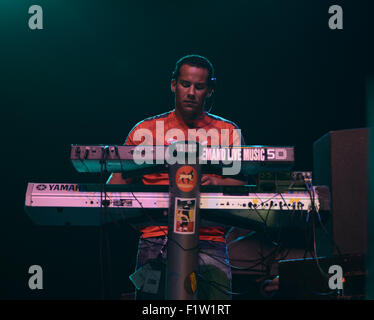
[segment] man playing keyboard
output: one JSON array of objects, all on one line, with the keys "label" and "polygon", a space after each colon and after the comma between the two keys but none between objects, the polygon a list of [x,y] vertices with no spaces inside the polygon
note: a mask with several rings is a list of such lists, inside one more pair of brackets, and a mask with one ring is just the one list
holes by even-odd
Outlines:
[{"label": "man playing keyboard", "polygon": [[[175,96],[175,109],[146,119],[138,123],[130,132],[125,142],[126,145],[148,144],[153,145],[169,145],[175,141],[188,140],[195,137],[197,142],[207,146],[218,145],[246,145],[240,135],[240,130],[235,123],[205,111],[206,102],[214,93],[215,80],[213,67],[209,60],[199,55],[188,55],[177,61],[170,86]],[[223,227],[211,226],[201,226],[200,231],[198,264],[199,262],[199,280],[198,299],[231,299],[231,271],[225,239],[227,230]],[[166,249],[168,226],[148,226],[140,228],[141,236],[139,243],[137,258],[137,269],[144,265],[149,261],[157,261],[164,265],[167,257]],[[202,174],[201,185],[242,185],[247,183],[245,177],[227,177],[211,174]],[[146,174],[141,179],[142,184],[159,185],[169,185],[168,173]],[[164,299],[164,286],[160,286],[157,294],[136,290],[136,299]],[[113,173],[107,182],[111,184],[125,184],[135,182],[119,173]]]}]

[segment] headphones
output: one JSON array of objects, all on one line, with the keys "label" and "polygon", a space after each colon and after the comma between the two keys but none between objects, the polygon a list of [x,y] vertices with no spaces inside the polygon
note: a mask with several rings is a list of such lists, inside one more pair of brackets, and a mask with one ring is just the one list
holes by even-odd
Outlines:
[{"label": "headphones", "polygon": [[[204,110],[207,109],[209,113],[212,108],[213,104],[213,100],[216,84],[216,79],[214,76],[214,68],[210,61],[206,58],[202,56],[198,55],[187,55],[177,61],[175,68],[172,74],[171,80],[176,81],[179,75],[180,69],[184,64],[189,64],[193,66],[200,66],[204,68],[208,69],[210,74],[207,81],[207,84],[210,90],[209,94],[206,97],[204,103]],[[211,107],[206,108],[206,100],[211,100],[209,103]],[[172,85],[171,87],[172,92],[175,93]]]},{"label": "headphones", "polygon": [[[216,86],[216,78],[212,77],[210,78],[208,78],[208,86],[214,90]],[[173,71],[172,74],[171,81],[176,81],[177,77],[177,72]]]}]

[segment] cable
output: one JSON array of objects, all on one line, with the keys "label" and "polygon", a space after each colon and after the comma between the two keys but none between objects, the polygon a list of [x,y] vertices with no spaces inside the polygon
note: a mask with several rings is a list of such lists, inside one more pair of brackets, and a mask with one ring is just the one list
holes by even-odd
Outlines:
[{"label": "cable", "polygon": [[206,113],[210,113],[214,105],[214,94],[215,96],[214,90],[209,98],[206,99],[211,100],[211,103],[209,108],[206,112]]},{"label": "cable", "polygon": [[310,183],[310,187],[304,177],[303,175],[303,181],[306,186],[308,193],[312,203],[312,210],[317,214],[319,223],[326,236],[328,236],[335,247],[337,251],[339,256],[343,256],[339,247],[332,236],[330,235],[325,226],[322,222],[322,220],[319,213],[319,210],[316,210],[315,201],[315,195],[314,197],[315,192],[312,183]]},{"label": "cable", "polygon": [[[112,286],[111,259],[110,240],[108,235],[105,230],[105,226],[108,222],[108,211],[107,194],[105,186],[104,176],[104,172],[107,172],[106,167],[106,163],[108,152],[108,148],[106,145],[102,150],[102,154],[100,164],[100,226],[99,253],[100,263],[101,285],[101,291],[102,299],[105,299],[105,282],[104,259],[104,248],[103,246],[105,241],[107,264],[107,270],[109,281],[109,295],[112,296]],[[104,201],[102,200],[104,195]]]},{"label": "cable", "polygon": [[103,181],[102,183],[103,177],[103,163],[101,160],[100,167],[100,218],[100,222],[99,231],[100,229],[99,236],[99,263],[100,267],[101,283],[101,296],[104,301],[105,298],[105,290],[104,288],[105,284],[104,275],[103,254],[103,198]]},{"label": "cable", "polygon": [[[264,266],[270,268],[271,264],[275,262],[285,258],[290,252],[291,248],[285,249],[287,248],[283,248],[283,244],[281,240],[281,234],[283,226],[282,225],[278,232],[277,241],[278,242],[276,250],[274,253],[274,255],[269,257],[269,258],[274,261],[271,261]],[[290,212],[292,221],[293,222],[294,217],[296,210],[296,206],[294,205],[292,210],[289,206],[286,206],[288,211]],[[308,232],[309,228],[307,228],[306,239],[306,249],[304,253],[304,257],[305,257],[309,250],[308,249],[308,244],[309,240]],[[281,192],[279,194],[285,204],[286,202]],[[267,219],[265,219],[264,224],[265,222],[265,226],[267,226]],[[281,254],[281,256],[276,258],[277,254]],[[313,203],[314,196],[311,197]],[[309,219],[309,215],[307,218],[307,223]],[[257,211],[256,207],[255,210]],[[258,215],[260,215],[259,212]],[[275,244],[274,241],[273,244]]]},{"label": "cable", "polygon": [[252,236],[252,235],[256,234],[256,231],[252,231],[247,234],[242,236],[240,236],[238,237],[228,243],[227,242],[227,247],[229,247],[234,244],[240,241]]},{"label": "cable", "polygon": [[[308,252],[309,252],[315,257],[317,265],[322,275],[326,276],[326,273],[322,269],[320,265],[317,253],[316,234],[316,223],[315,219],[318,218],[318,221],[325,233],[328,235],[328,233],[323,223],[316,205],[316,196],[314,192],[313,188],[306,184],[307,189],[309,197],[311,202],[310,206],[310,210],[307,214],[306,220],[307,226],[305,235],[306,237],[306,246],[304,254],[304,258],[306,257]],[[264,264],[264,267],[268,266],[268,267],[278,259],[275,258],[277,254],[282,254],[283,257],[280,259],[284,259],[289,253],[291,249],[282,249],[283,245],[281,239],[281,233],[283,226],[279,229],[277,238],[278,242],[277,247],[268,255],[265,257],[262,253],[262,258],[254,260],[258,262],[249,268],[253,268],[258,265],[262,263]],[[264,224],[264,231],[266,237],[266,231],[270,207],[266,214],[265,219],[258,211],[256,207],[253,207],[251,211],[254,210]],[[288,205],[286,210],[291,211],[292,224],[296,211],[296,205],[291,209]],[[242,237],[236,239],[231,243],[233,244],[252,235],[252,232]],[[313,244],[312,251],[308,250],[311,239]],[[266,258],[273,260],[265,265]],[[282,194],[283,193],[279,193],[284,203],[286,202]],[[303,210],[298,205],[298,209],[302,212]],[[235,268],[235,265],[230,264],[231,268]],[[267,202],[271,200],[270,199],[263,201],[263,202]],[[250,269],[248,268],[237,268],[240,269]],[[337,251],[340,251],[337,245]],[[305,184],[307,182],[304,180]]]},{"label": "cable", "polygon": [[104,275],[103,254],[103,203],[102,199],[103,195],[103,182],[102,184],[103,177],[102,179],[103,173],[103,164],[101,161],[100,166],[101,166],[100,173],[100,222],[99,231],[100,229],[99,236],[99,263],[100,267],[101,283],[101,296],[103,300],[105,298],[104,281]]},{"label": "cable", "polygon": [[225,285],[212,280],[210,280],[204,277],[201,273],[197,273],[197,277],[199,278],[209,285],[210,285],[222,293],[223,293],[229,296],[234,295],[240,295],[240,293],[234,292],[230,290],[231,288]]},{"label": "cable", "polygon": [[[318,215],[318,220],[321,227],[325,234],[328,236],[335,247],[337,251],[339,256],[343,256],[342,255],[341,251],[339,247],[332,236],[330,235],[325,226],[322,222],[322,220],[320,216],[319,211],[316,211],[317,217]],[[310,188],[311,190],[312,188],[312,184]],[[308,190],[309,192],[309,187]],[[309,193],[310,195],[310,192]]]},{"label": "cable", "polygon": [[[276,194],[266,200],[262,199],[256,194],[262,203],[266,203],[270,201],[270,205],[267,210],[265,218],[264,218],[255,206],[249,208],[254,210],[260,218],[264,224],[263,233],[266,239],[276,247],[271,250],[271,252],[266,255],[263,254],[263,239],[261,242],[261,252],[258,252],[260,258],[249,260],[245,260],[255,263],[247,267],[240,267],[230,264],[231,268],[239,270],[250,270],[264,273],[263,269],[267,270],[267,274],[274,263],[278,260],[280,260],[275,257],[279,254],[285,251],[287,252],[283,253],[282,259],[289,254],[290,249],[284,249],[281,241],[280,240],[280,236],[282,229],[281,227],[278,232],[277,243],[275,243],[267,232],[267,224],[270,211],[273,206],[272,200],[276,195]],[[242,237],[237,238],[231,243],[229,243],[229,247],[232,244],[244,239],[256,233],[251,231],[250,233]],[[255,270],[254,267],[262,264],[262,270]]]},{"label": "cable", "polygon": [[[245,271],[243,270],[259,271],[257,270],[252,270],[252,267],[237,267],[232,265],[228,259],[228,262],[223,262],[222,259],[218,259],[221,258],[222,258],[222,256],[218,256],[211,253],[209,253],[203,250],[199,250],[199,254],[200,253],[204,254],[217,261],[224,265],[229,267],[233,269],[241,270]],[[260,260],[258,259],[254,260],[256,261]]]},{"label": "cable", "polygon": [[312,294],[320,296],[326,296],[335,295],[340,292],[339,291],[338,289],[334,289],[336,290],[332,290],[328,292],[313,292],[312,290]]},{"label": "cable", "polygon": [[315,205],[315,197],[314,190],[311,183],[310,187],[303,176],[303,180],[307,188],[311,201],[311,211],[309,214],[311,215],[312,225],[312,230],[313,230],[312,234],[313,238],[313,250],[312,254],[315,259],[317,267],[320,273],[324,278],[328,279],[329,275],[321,268],[317,252],[316,235],[315,222],[315,218],[318,212]]},{"label": "cable", "polygon": [[[275,248],[274,248],[266,255],[257,259],[249,260],[245,260],[246,262],[251,261],[249,262],[254,262],[254,264],[248,267],[239,267],[234,265],[230,263],[230,267],[239,270],[250,270],[254,268],[256,266],[260,264],[264,264],[265,261],[270,257],[275,254],[278,249],[278,247],[277,247]],[[231,261],[236,261],[234,260],[233,260]],[[258,271],[257,269],[256,271]],[[262,270],[261,272],[263,272]]]}]

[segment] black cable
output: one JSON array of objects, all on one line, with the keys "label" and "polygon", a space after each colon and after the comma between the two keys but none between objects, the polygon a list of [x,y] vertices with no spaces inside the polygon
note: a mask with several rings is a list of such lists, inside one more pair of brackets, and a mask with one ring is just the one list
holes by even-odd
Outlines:
[{"label": "black cable", "polygon": [[265,221],[265,226],[267,226],[267,222],[268,218],[272,205],[273,207],[273,202],[271,199],[270,204],[268,210],[266,214]]},{"label": "black cable", "polygon": [[101,161],[100,167],[101,165],[100,174],[100,216],[99,237],[99,263],[100,267],[101,285],[101,295],[102,299],[105,299],[104,279],[104,275],[103,254],[103,203],[102,199],[103,195],[103,185],[102,181],[103,171],[103,164]]},{"label": "black cable", "polygon": [[[270,235],[268,234],[267,229],[267,219],[264,219],[258,211],[256,206],[254,206],[254,209],[257,215],[260,217],[264,224],[262,231],[263,231],[262,234],[264,237],[262,241],[260,243],[260,252],[258,252],[261,257],[262,258],[260,263],[259,263],[255,265],[261,264],[263,268],[266,268],[266,261],[267,257],[265,258],[263,253],[263,249],[265,237],[268,241],[268,242],[272,243],[272,240]],[[255,195],[259,198],[257,195],[257,194]],[[269,201],[268,199],[267,201]]]},{"label": "black cable", "polygon": [[[284,260],[290,253],[292,249],[290,248],[285,249],[286,252],[277,260]],[[294,206],[292,212],[290,213],[291,217],[291,226],[293,225],[294,221],[294,217],[296,213],[296,206]],[[287,211],[290,212],[291,210],[287,204],[284,198],[282,193],[277,193],[281,196],[282,200],[286,205]],[[281,227],[278,234],[278,241],[280,241],[281,235],[280,236],[281,231]],[[300,216],[302,216],[302,211],[303,213],[302,207],[298,208],[300,211]]]},{"label": "black cable", "polygon": [[[270,272],[269,268],[272,263],[268,263],[267,266],[265,265],[265,269],[267,267],[267,272],[252,269],[256,266],[260,264],[263,264],[263,260],[273,256],[273,264],[276,260],[275,257],[277,253],[278,250],[282,247],[279,245],[271,251],[268,255],[263,257],[264,258],[255,259],[255,261],[260,261],[256,264],[250,266],[252,267],[246,268],[236,267],[231,264],[230,265],[231,268],[236,268],[240,270],[251,270],[259,272],[265,275],[270,276]],[[222,286],[222,285],[216,282],[205,279],[209,284],[213,286],[218,290],[226,294],[234,294],[241,295],[249,293],[250,292],[242,292],[238,293],[226,290],[219,290],[221,289],[216,286]],[[213,259],[212,255],[210,255]]]},{"label": "black cable", "polygon": [[317,267],[323,277],[327,279],[329,278],[329,275],[325,272],[324,271],[321,267],[319,263],[319,260],[317,252],[316,243],[315,223],[315,216],[313,213],[312,217],[313,235],[313,247],[314,259],[315,257]]},{"label": "black cable", "polygon": [[[199,250],[199,253],[201,253],[205,254],[215,260],[233,269],[241,270],[245,270],[255,272],[262,274],[264,274],[264,270],[258,270],[254,269],[254,267],[260,264],[264,265],[264,260],[266,259],[273,254],[279,248],[275,248],[268,255],[264,256],[261,258],[253,260],[253,262],[257,262],[257,263],[249,267],[239,267],[232,265],[229,261],[228,263],[223,261],[216,256],[203,250]],[[209,281],[208,279],[209,284],[215,286],[217,290],[218,290],[226,294],[236,294],[241,295],[249,293],[247,292],[239,293],[233,292],[219,288],[216,286],[222,286],[222,284],[220,284],[214,281]],[[149,216],[144,208],[141,203],[133,193],[132,193],[134,198],[139,204],[150,220],[157,226],[158,226],[165,236],[167,236],[167,235],[160,225],[153,221],[153,218]],[[183,250],[188,250],[184,248],[180,245],[180,244],[176,242]],[[203,277],[201,273],[200,272],[200,276]],[[268,213],[271,208],[271,206],[268,211]],[[220,256],[218,256],[219,258],[223,258]],[[201,260],[201,257],[198,258]],[[167,262],[163,262],[164,264]],[[266,224],[266,219],[265,222]],[[142,239],[145,240],[147,239]]]},{"label": "black cable", "polygon": [[312,290],[312,294],[320,296],[327,296],[334,295],[334,296],[340,291],[337,289],[333,290],[332,290],[328,292],[313,292]]},{"label": "black cable", "polygon": [[[104,216],[106,220],[105,219],[106,226],[109,222],[108,218],[110,215],[110,211],[108,211],[108,206],[109,208],[107,197],[106,186],[104,178],[103,180],[103,175],[104,171],[106,173],[107,173],[107,160],[109,152],[108,146],[103,147],[104,159],[104,170],[102,174],[102,179],[101,183],[103,187],[104,197]],[[107,253],[107,263],[109,282],[109,294],[111,298],[113,293],[112,275],[111,256],[110,241],[109,236],[107,232],[104,232],[105,236],[106,247]],[[114,219],[115,223],[117,222]]]},{"label": "black cable", "polygon": [[228,243],[227,242],[227,247],[229,247],[234,244],[247,238],[252,236],[252,235],[256,234],[256,231],[252,231],[247,234],[242,236],[240,236],[238,237]]},{"label": "black cable", "polygon": [[320,218],[319,213],[317,214],[319,218],[318,219],[321,227],[325,234],[329,237],[330,237],[330,239],[335,247],[337,251],[339,256],[342,256],[342,253],[339,247],[336,243],[332,236],[330,235],[326,229],[326,228],[323,224]]},{"label": "black cable", "polygon": [[[278,252],[282,252],[284,250],[280,244],[277,244],[276,248],[273,249],[270,254],[264,256],[262,253],[262,257],[251,261],[255,262],[256,261],[257,263],[249,267],[245,268],[235,266],[230,263],[228,264],[224,263],[232,268],[240,270],[251,270],[256,271],[252,269],[257,265],[262,264],[266,269],[265,261],[273,255],[273,260],[275,263],[275,256]],[[134,198],[139,204],[145,214],[154,224],[154,225],[158,226],[165,236],[167,236],[167,234],[161,227],[158,223],[154,222],[153,218],[149,216],[147,212],[142,205],[133,192],[131,192]],[[268,217],[272,205],[269,206],[266,216],[265,220],[258,211],[257,208],[254,208],[256,213],[259,215],[265,226],[264,231],[266,234],[266,229]],[[182,247],[179,243],[174,240],[177,245],[183,250],[194,250],[195,248],[190,249],[186,249]],[[220,262],[223,263],[221,260],[219,260],[212,255],[203,251],[202,252],[210,256]],[[265,202],[269,201],[275,197],[265,200]],[[285,201],[281,193],[280,194],[284,202]],[[290,209],[287,205],[287,210],[291,211]],[[255,270],[259,272],[263,273],[263,271]],[[286,253],[288,254],[290,250]],[[293,211],[295,211],[295,207]]]},{"label": "black cable", "polygon": [[[343,256],[342,255],[341,251],[339,247],[335,241],[333,237],[333,236],[330,235],[325,226],[322,222],[319,212],[319,211],[315,213],[318,215],[318,220],[320,225],[322,229],[329,238],[330,236],[330,241],[332,242],[335,247],[337,251],[339,256]],[[309,189],[308,186],[307,188],[310,195]],[[313,188],[312,183],[310,188]]]},{"label": "black cable", "polygon": [[[285,251],[285,253],[276,259],[275,258],[275,253],[274,256],[274,262],[272,263],[276,263],[276,261],[282,260],[286,258],[289,254],[291,250],[291,248],[284,248],[281,238],[282,231],[284,226],[282,225],[279,229],[277,235],[277,240],[276,238],[278,248],[280,253],[283,251]],[[277,195],[281,195],[279,196],[283,199],[282,200],[286,205],[287,211],[290,212],[291,210],[287,204],[281,192],[278,192],[278,186],[277,188]],[[293,209],[291,213],[291,226],[292,226],[294,218],[294,216],[296,212],[296,206],[293,206]]]},{"label": "black cable", "polygon": [[[273,205],[272,200],[276,195],[273,196],[266,200],[261,199],[256,193],[255,195],[263,202],[261,203],[266,203],[270,201],[270,205],[267,211],[265,219],[262,216],[258,211],[257,207],[253,206],[252,210],[249,212],[255,211],[260,218],[264,224],[263,233],[267,239],[271,243],[276,246],[270,253],[264,256],[262,249],[260,253],[260,258],[251,260],[246,260],[247,262],[250,261],[256,263],[248,267],[242,268],[244,267],[238,267],[230,263],[231,268],[241,270],[253,270],[255,266],[260,265],[264,268],[268,270],[272,267],[270,266],[277,261],[276,256],[281,252],[285,250],[282,247],[280,239],[280,234],[281,230],[278,231],[278,237],[277,242],[279,243],[274,243],[267,233],[267,222],[269,215],[271,209]],[[250,233],[245,236],[241,237],[234,240],[236,242],[246,238],[254,233]],[[283,254],[283,258],[288,254],[290,250],[288,250],[284,256]],[[270,263],[264,263],[268,260],[270,260]],[[263,246],[263,239],[261,242],[261,246]],[[285,200],[281,194],[284,202]],[[290,209],[287,207],[288,211]],[[258,271],[260,270],[255,270]]]},{"label": "black cable", "polygon": [[[318,256],[317,251],[316,237],[315,222],[316,215],[318,214],[318,221],[319,219],[321,225],[323,225],[320,219],[319,214],[316,208],[315,203],[315,196],[312,184],[310,186],[308,185],[303,176],[303,180],[306,186],[312,202],[311,205],[311,210],[310,214],[311,214],[313,233],[313,250],[312,255],[314,256],[316,263],[318,269],[321,275],[326,279],[328,279],[329,275],[322,269],[320,265]],[[340,249],[336,246],[338,250],[339,254],[340,253]]]},{"label": "black cable", "polygon": [[78,158],[80,162],[80,164],[84,166],[85,167],[83,172],[90,172],[90,171],[84,160],[86,160],[88,153],[88,149],[86,149],[86,151],[83,156],[83,160],[81,156],[81,151],[80,147],[77,147],[76,150],[76,154],[78,154]]},{"label": "black cable", "polygon": [[[239,293],[228,290],[226,289],[230,289],[230,287],[212,280],[207,279],[202,275],[209,272],[209,270],[202,272],[200,270],[197,272],[197,276],[205,281],[210,285],[214,287],[219,291],[227,295],[233,294],[234,295],[244,295],[249,293],[251,292],[239,292]],[[206,265],[205,262],[200,255],[200,253],[202,253],[210,257],[227,266],[229,266],[230,265],[226,263],[221,260],[217,259],[215,255],[210,254],[202,250],[199,250],[198,260],[203,262],[203,264],[199,264],[199,267],[203,266],[201,265]],[[167,265],[167,261],[163,259],[159,259],[159,260],[163,265]],[[147,241],[146,237],[143,241],[148,242],[152,245],[157,246],[155,245],[159,245],[151,242],[153,241]],[[199,290],[205,290],[203,286],[199,286]],[[160,256],[159,255],[156,259],[160,258]],[[218,256],[221,257],[222,259],[222,256]],[[203,292],[207,293],[206,291]]]},{"label": "black cable", "polygon": [[212,95],[208,98],[207,99],[207,100],[211,100],[210,106],[208,110],[204,112],[209,113],[210,113],[214,105],[214,95],[215,95],[214,91],[210,94]]},{"label": "black cable", "polygon": [[337,251],[339,256],[343,256],[339,247],[332,236],[330,235],[325,226],[322,222],[319,212],[319,209],[317,212],[316,208],[315,203],[314,189],[312,183],[310,183],[310,187],[304,177],[303,178],[304,184],[305,184],[310,198],[312,202],[312,210],[317,214],[319,223],[326,236],[328,236],[335,247]]},{"label": "black cable", "polygon": [[[228,258],[228,262],[223,262],[222,259],[218,259],[223,257],[221,256],[215,255],[211,253],[209,253],[203,250],[199,250],[199,253],[202,253],[219,262],[224,265],[229,267],[232,269],[240,270],[245,271],[250,271],[261,272],[258,270],[256,270],[251,267],[238,267],[231,264],[229,259]],[[258,261],[260,259],[257,259],[254,261]],[[247,259],[246,261],[248,261]]]},{"label": "black cable", "polygon": [[[311,192],[313,191],[307,184],[308,193],[311,201],[310,208],[310,212],[306,213],[308,214],[306,222],[307,222],[306,235],[306,248],[304,254],[304,258],[306,257],[308,252],[310,252],[313,256],[317,258],[317,262],[319,267],[319,263],[317,255],[316,240],[315,225],[315,219],[317,214],[318,220],[322,227],[325,233],[328,234],[326,229],[321,220],[319,213],[316,209],[315,198],[315,194]],[[278,246],[273,250],[273,260],[275,260],[275,256],[278,252],[280,253],[285,250],[286,251],[283,255],[282,259],[290,253],[290,249],[282,249],[283,246],[280,240],[280,234],[281,230],[279,230],[278,235]],[[265,220],[257,210],[257,208],[253,208],[257,214],[263,222],[266,228],[268,219],[269,209],[268,211]],[[251,269],[265,260],[265,256],[262,255],[262,258],[258,259],[255,259],[255,261],[261,261],[255,265],[251,265]],[[311,239],[313,240],[313,251],[309,251],[309,244]],[[292,220],[296,211],[296,206],[293,206],[292,215]],[[281,193],[278,194],[282,197],[283,202],[286,203],[285,199]],[[287,204],[286,206],[288,211],[291,211],[291,209]],[[230,264],[231,268],[235,268],[235,265]],[[270,253],[266,258],[272,257]],[[235,240],[240,242],[240,238]],[[304,210],[300,207],[301,212]],[[264,202],[270,201],[269,199]],[[238,267],[239,269],[244,269],[242,268]],[[340,251],[338,248],[337,246],[337,250]],[[246,237],[243,237],[244,240]],[[245,269],[249,268],[244,268]]]},{"label": "black cable", "polygon": [[[267,267],[270,267],[271,264],[283,259],[290,253],[291,249],[292,248],[283,248],[283,244],[281,240],[281,233],[283,226],[279,229],[278,234],[277,240],[278,244],[278,247],[277,245],[278,252],[276,251],[273,256],[269,258],[273,260],[274,261],[267,264]],[[278,193],[281,197],[286,206],[288,211],[290,212],[291,212],[291,217],[293,223],[294,216],[296,211],[296,205],[293,206],[292,213],[291,209],[287,204],[282,194],[283,193]],[[304,258],[309,251],[307,245],[304,254]],[[306,246],[308,243],[308,233],[306,233]],[[279,257],[275,258],[276,254],[281,254],[282,251],[284,253]],[[266,218],[265,223],[268,222]],[[301,210],[302,213],[302,207],[300,210]]]},{"label": "black cable", "polygon": [[[263,273],[263,270],[257,270],[253,268],[253,266],[247,267],[240,267],[233,265],[229,262],[230,263],[225,263],[218,259],[213,255],[204,251],[199,251],[220,262],[229,266],[234,269],[241,270],[251,271]],[[256,266],[260,264],[264,266],[266,269],[265,263],[266,259],[268,259],[271,255],[272,254],[274,254],[274,248],[269,255],[265,255],[267,256],[262,255],[262,257],[255,259],[250,260],[246,260],[246,262],[257,262],[254,266]],[[269,213],[271,209],[272,205],[272,203],[271,203],[266,215],[266,216],[265,220],[257,210],[257,208],[255,208],[256,213],[258,214],[263,221],[265,225],[266,225]],[[227,246],[230,246],[231,244],[244,239],[253,234],[254,233],[251,233],[247,235],[236,239],[229,243]],[[272,200],[275,196],[261,202],[265,203]]]},{"label": "black cable", "polygon": [[226,294],[227,295],[238,295],[240,294],[236,292],[232,292],[229,287],[225,285],[212,280],[209,280],[202,275],[201,273],[197,273],[198,278],[202,279],[205,283],[207,283],[222,293]]},{"label": "black cable", "polygon": [[[270,204],[268,210],[266,214],[265,223],[265,227],[267,227],[267,224],[268,216],[270,212],[271,208],[273,204],[273,202],[271,199]],[[272,265],[272,263],[266,263],[265,264],[266,260],[264,260],[264,265],[265,269],[267,267],[268,271],[270,269],[270,265]],[[274,256],[271,255],[269,259],[270,259],[270,261],[272,261],[276,260],[274,258]],[[273,257],[273,259],[271,260],[271,256],[272,257]]]},{"label": "black cable", "polygon": [[[275,254],[278,249],[278,247],[274,248],[266,255],[260,258],[252,260],[245,260],[246,262],[250,261],[251,262],[258,262],[254,264],[249,266],[250,267],[239,267],[234,265],[230,263],[231,268],[233,268],[239,270],[250,270],[254,268],[256,266],[260,264],[264,264],[264,260],[265,261],[270,257]],[[237,260],[233,260],[231,261],[235,261]],[[256,271],[258,271],[257,269]],[[263,272],[262,270],[261,272]]]},{"label": "black cable", "polygon": [[[102,299],[105,299],[105,282],[104,259],[104,243],[105,241],[106,251],[107,272],[109,280],[109,293],[112,297],[112,284],[111,261],[110,238],[105,230],[105,226],[108,222],[108,211],[107,194],[105,186],[104,176],[104,172],[107,172],[106,167],[107,153],[108,149],[105,146],[102,150],[102,155],[100,163],[100,239],[99,250],[101,281],[101,291]],[[104,201],[102,200],[104,195]]]},{"label": "black cable", "polygon": [[[285,259],[287,257],[291,250],[291,248],[283,248],[282,238],[281,236],[283,228],[283,224],[279,229],[278,231],[277,238],[277,243],[279,246],[279,253],[280,255],[282,251],[285,251],[285,253],[279,257],[277,257],[277,261]],[[292,227],[293,223],[293,219],[296,212],[296,208],[294,205],[294,208],[291,214],[291,220],[290,224]],[[288,209],[288,206],[287,207]],[[274,262],[275,264],[275,261]]]}]

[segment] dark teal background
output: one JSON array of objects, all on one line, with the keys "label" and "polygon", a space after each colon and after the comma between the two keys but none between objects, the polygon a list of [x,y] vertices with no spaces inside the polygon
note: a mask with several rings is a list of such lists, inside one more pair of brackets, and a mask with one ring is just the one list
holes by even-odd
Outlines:
[{"label": "dark teal background", "polygon": [[[99,232],[98,228],[39,228],[30,222],[23,210],[27,182],[96,182],[99,178],[76,173],[69,160],[70,144],[122,144],[129,130],[139,121],[149,116],[171,110],[173,98],[170,88],[170,77],[176,61],[184,55],[194,53],[209,57],[216,69],[217,85],[215,102],[212,112],[235,122],[240,126],[247,144],[291,145],[296,147],[296,170],[313,170],[313,142],[329,131],[362,127],[366,126],[365,86],[367,77],[373,74],[373,5],[368,1],[285,0],[223,1],[119,1],[75,0],[41,1],[2,0],[0,4],[0,94],[2,145],[2,193],[0,229],[0,299],[100,299]],[[126,226],[110,226],[113,287],[113,297],[133,290],[128,278],[135,265],[137,233]],[[40,264],[44,271],[44,290],[33,292],[27,286],[29,265]],[[328,7],[337,3],[343,7],[344,30],[328,29]],[[28,8],[35,3],[43,8],[44,30],[30,30],[28,26]]]}]

